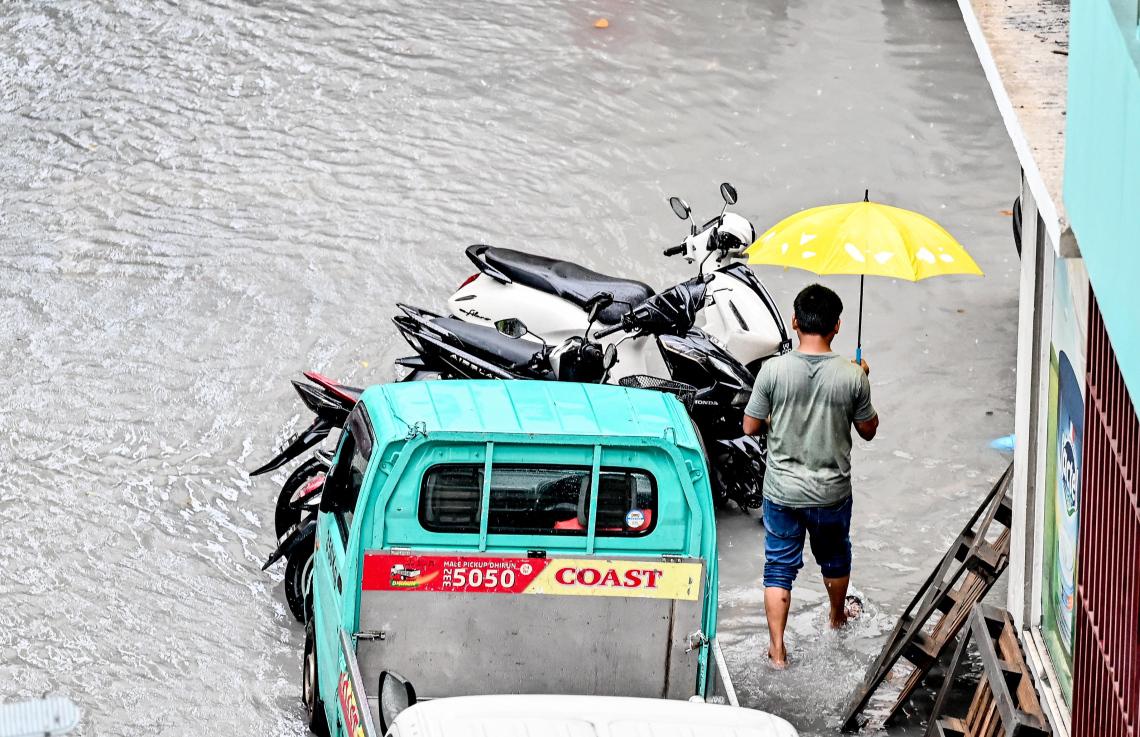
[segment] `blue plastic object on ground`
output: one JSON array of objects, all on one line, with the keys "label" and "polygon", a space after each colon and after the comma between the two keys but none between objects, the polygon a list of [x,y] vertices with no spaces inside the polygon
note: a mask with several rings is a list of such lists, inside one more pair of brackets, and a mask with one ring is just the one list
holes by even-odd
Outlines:
[{"label": "blue plastic object on ground", "polygon": [[1015,447],[1016,438],[1014,434],[1005,436],[994,439],[990,444],[990,447],[1001,452],[1012,453]]}]

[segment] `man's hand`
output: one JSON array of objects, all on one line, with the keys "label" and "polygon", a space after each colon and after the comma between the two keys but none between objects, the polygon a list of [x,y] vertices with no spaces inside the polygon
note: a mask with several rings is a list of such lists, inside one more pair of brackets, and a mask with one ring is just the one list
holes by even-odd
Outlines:
[{"label": "man's hand", "polygon": [[877,414],[870,419],[865,421],[854,421],[853,424],[856,431],[865,441],[872,441],[876,434],[879,424],[879,418]]},{"label": "man's hand", "polygon": [[865,359],[861,359],[858,363],[854,360],[850,361],[856,365],[860,367],[864,371],[865,375],[869,375],[869,366]]}]

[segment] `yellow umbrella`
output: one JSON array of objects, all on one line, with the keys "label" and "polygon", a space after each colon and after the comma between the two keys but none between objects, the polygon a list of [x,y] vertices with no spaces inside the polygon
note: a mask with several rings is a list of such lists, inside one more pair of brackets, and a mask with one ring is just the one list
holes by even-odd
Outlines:
[{"label": "yellow umbrella", "polygon": [[861,361],[861,325],[864,277],[868,275],[889,277],[913,281],[941,275],[958,274],[982,275],[982,271],[963,247],[945,230],[932,220],[916,212],[868,201],[865,193],[865,201],[812,208],[787,217],[758,238],[746,251],[750,263],[800,268],[822,275],[848,274],[860,276],[859,322],[856,359]]}]

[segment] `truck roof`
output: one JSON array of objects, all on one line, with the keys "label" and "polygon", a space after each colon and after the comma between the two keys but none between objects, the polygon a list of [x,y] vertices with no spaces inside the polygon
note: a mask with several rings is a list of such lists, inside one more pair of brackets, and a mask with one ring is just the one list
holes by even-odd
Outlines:
[{"label": "truck roof", "polygon": [[442,737],[453,734],[572,735],[576,737],[651,737],[658,735],[693,737],[796,737],[797,732],[787,721],[762,711],[736,707],[672,700],[618,697],[554,695],[495,695],[445,698],[417,703],[397,716],[395,725],[400,737]]},{"label": "truck roof", "polygon": [[677,445],[696,449],[700,447],[692,424],[682,404],[673,396],[667,393],[608,385],[536,381],[464,380],[435,380],[393,383],[373,386],[365,391],[360,400],[367,408],[377,439],[407,438],[410,428],[417,427],[430,435],[434,431],[465,433],[588,436],[602,440],[607,437],[663,438],[671,430],[671,438]]}]

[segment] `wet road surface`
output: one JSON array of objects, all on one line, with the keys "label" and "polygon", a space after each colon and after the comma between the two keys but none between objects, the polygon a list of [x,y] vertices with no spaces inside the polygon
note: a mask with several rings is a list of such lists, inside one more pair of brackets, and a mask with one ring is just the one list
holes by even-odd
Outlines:
[{"label": "wet road surface", "polygon": [[[664,199],[680,193],[704,216],[719,205],[716,184],[732,180],[759,231],[799,208],[862,195],[924,211],[939,220],[970,249],[988,276],[909,284],[869,281],[863,339],[882,425],[878,439],[855,450],[855,585],[867,599],[868,616],[839,637],[823,632],[823,592],[809,556],[793,601],[790,671],[774,675],[763,666],[761,527],[752,518],[730,513],[722,520],[722,635],[747,703],[784,715],[807,735],[825,734],[905,601],[1006,461],[985,445],[1012,428],[1017,267],[1006,214],[1017,188],[1018,168],[955,6],[940,0],[536,4],[190,1],[182,3],[4,2],[0,16],[0,347],[8,387],[0,414],[0,698],[68,692],[85,706],[85,735],[302,734],[298,662],[303,633],[283,607],[279,571],[258,571],[272,547],[273,482],[245,476],[301,418],[288,378],[309,367],[358,384],[393,379],[392,359],[407,352],[388,321],[396,300],[437,308],[470,271],[461,248],[480,241],[573,258],[586,266],[667,287],[692,270],[659,254],[685,234]],[[809,275],[766,268],[761,274],[785,309]],[[854,279],[826,279],[854,307]],[[838,348],[853,350],[851,310]]]}]

